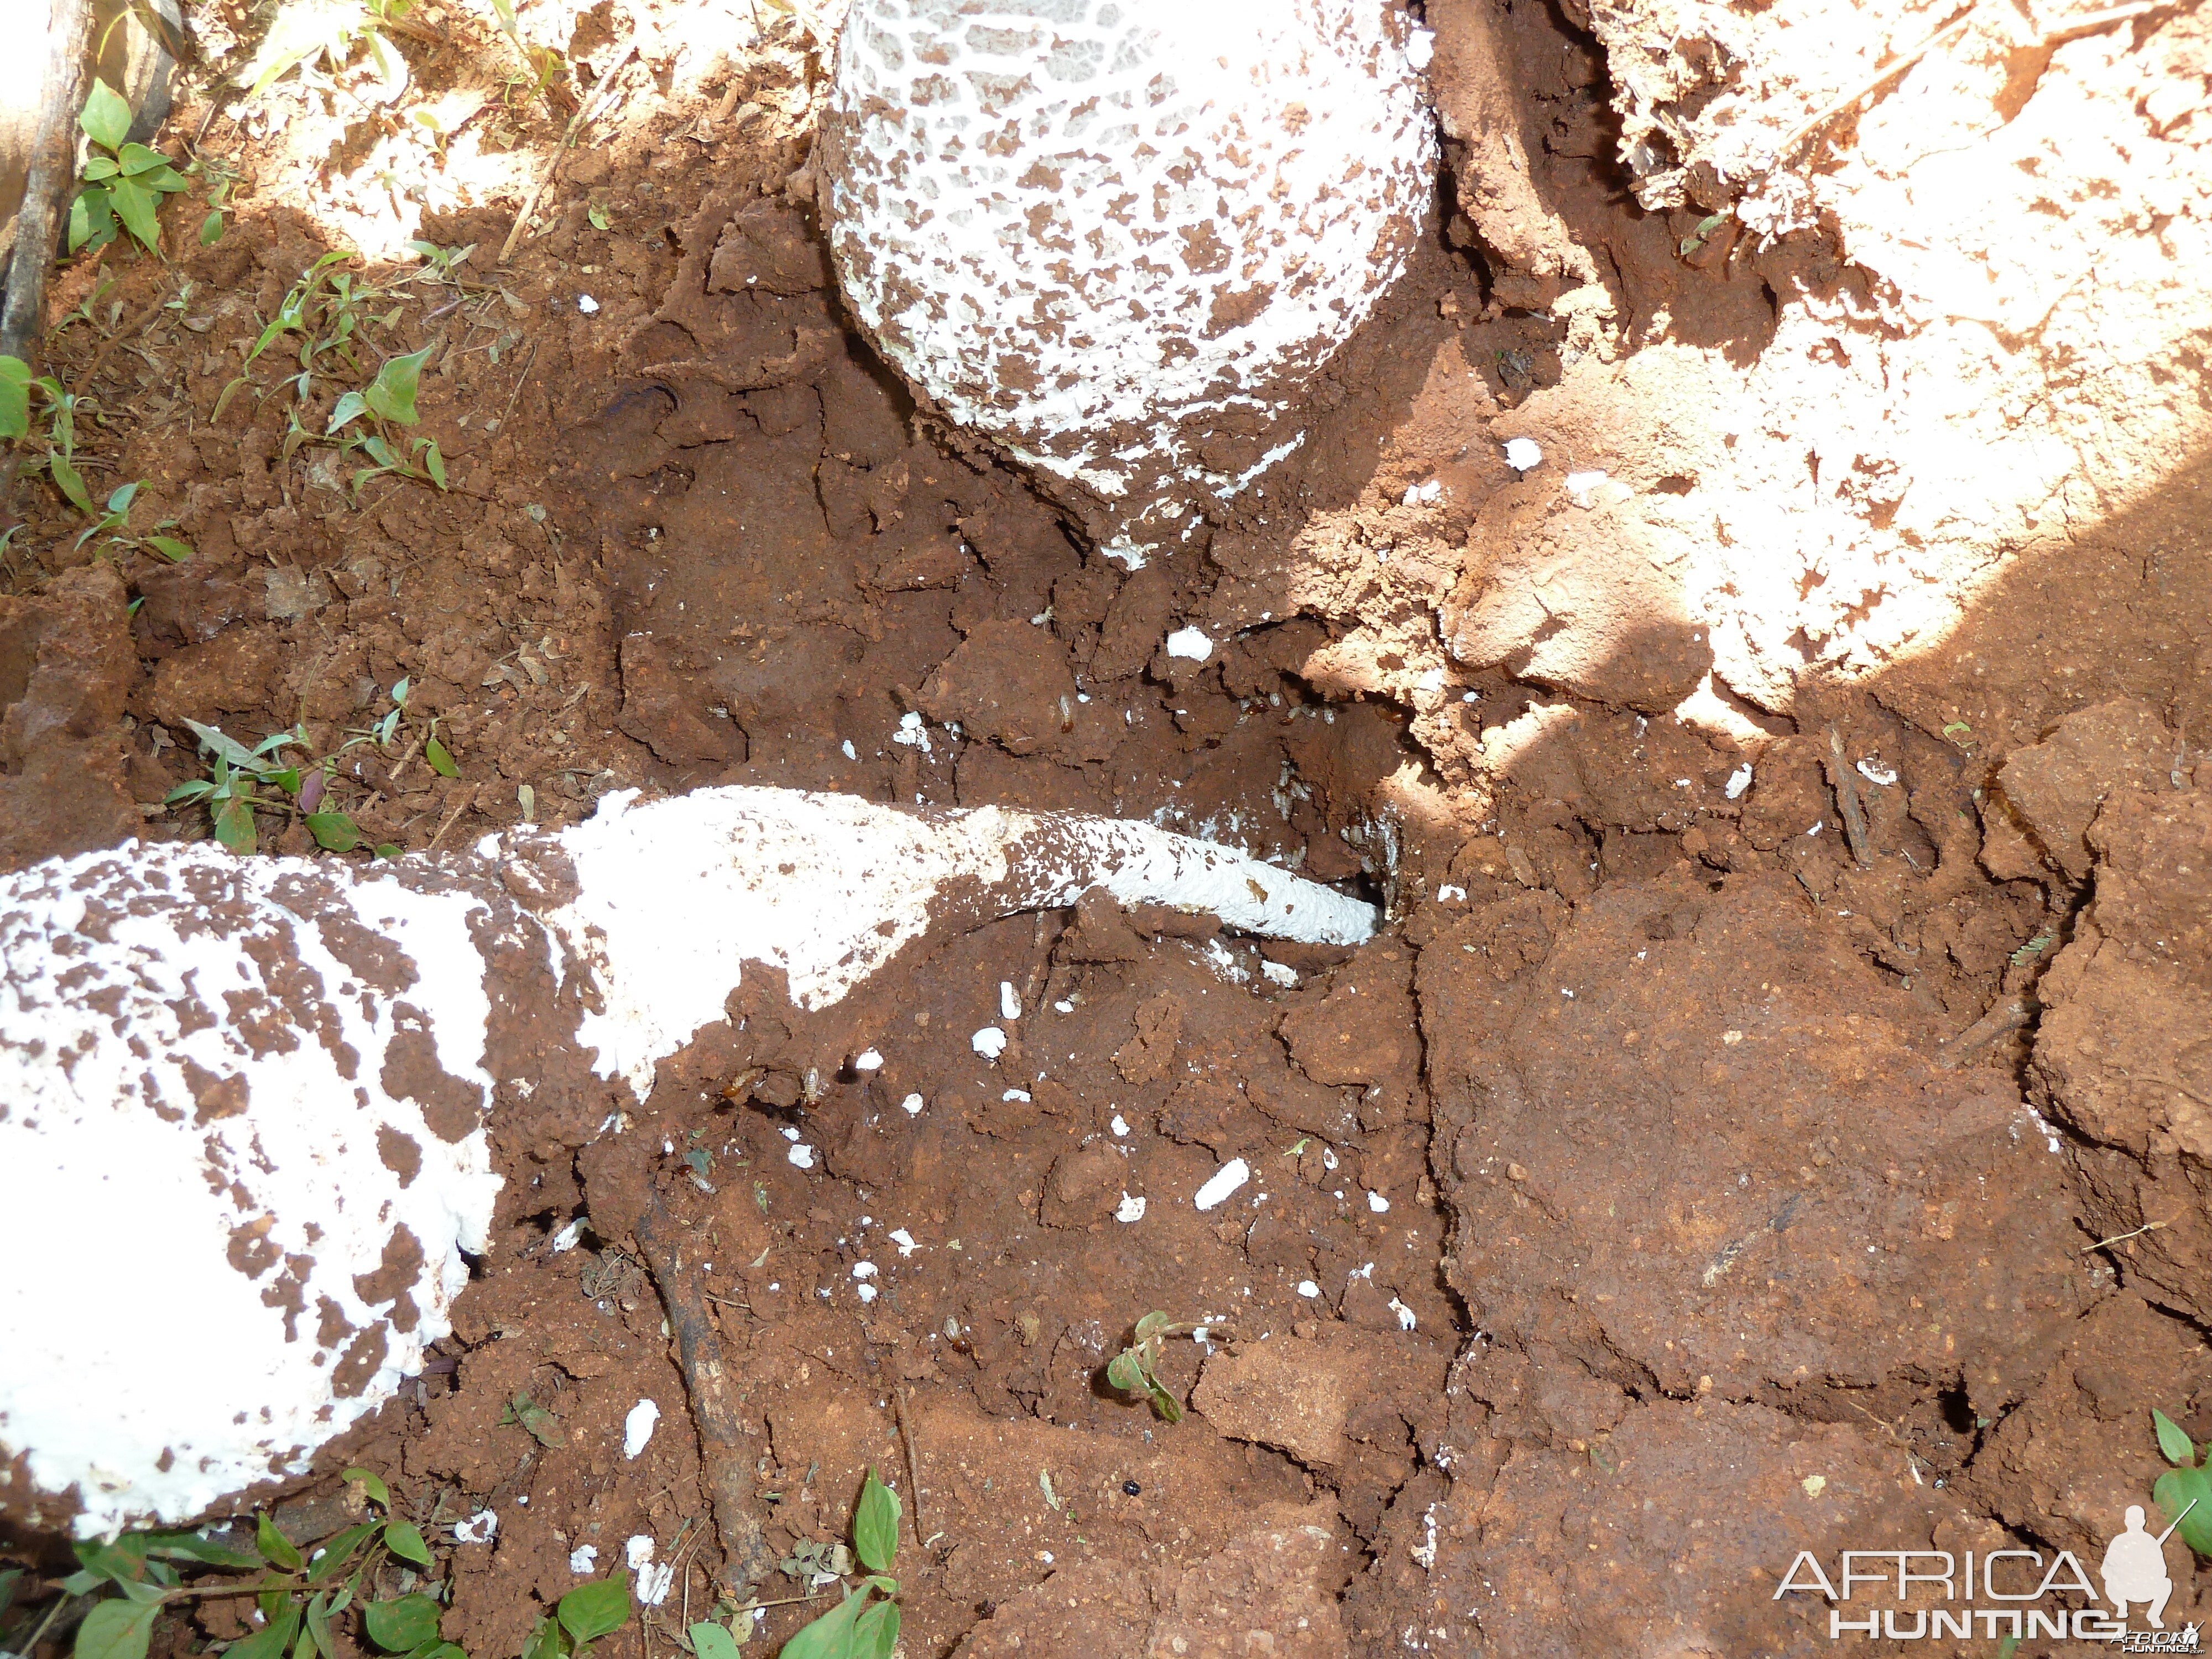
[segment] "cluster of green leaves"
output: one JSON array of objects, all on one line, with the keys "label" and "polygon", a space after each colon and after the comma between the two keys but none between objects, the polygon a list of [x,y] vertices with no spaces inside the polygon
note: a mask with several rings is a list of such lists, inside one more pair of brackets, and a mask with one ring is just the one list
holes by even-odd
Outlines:
[{"label": "cluster of green leaves", "polygon": [[[780,1659],[889,1659],[900,1633],[899,1582],[888,1575],[895,1562],[902,1505],[896,1494],[869,1468],[853,1519],[853,1553],[866,1573],[859,1584],[848,1589],[839,1605],[794,1633],[780,1650]],[[735,1640],[720,1626],[694,1625],[690,1634],[697,1659],[736,1659]]]},{"label": "cluster of green leaves", "polygon": [[[334,1622],[358,1605],[362,1634],[380,1651],[410,1659],[467,1659],[462,1650],[440,1636],[441,1607],[433,1596],[419,1592],[380,1601],[364,1599],[363,1589],[388,1556],[421,1569],[433,1565],[432,1553],[417,1527],[391,1514],[389,1491],[375,1474],[356,1468],[344,1474],[382,1513],[304,1550],[283,1536],[265,1513],[258,1516],[251,1551],[188,1531],[127,1534],[111,1543],[77,1543],[75,1547],[81,1569],[61,1583],[70,1596],[100,1595],[77,1627],[74,1659],[144,1659],[157,1616],[173,1603],[209,1596],[254,1595],[263,1623],[226,1651],[243,1659],[339,1659]],[[178,1565],[259,1575],[249,1583],[184,1585]]]},{"label": "cluster of green leaves", "polygon": [[1146,1395],[1156,1415],[1169,1424],[1179,1423],[1186,1414],[1181,1402],[1160,1381],[1158,1371],[1165,1339],[1188,1327],[1176,1327],[1166,1314],[1156,1311],[1141,1317],[1134,1328],[1133,1342],[1111,1359],[1105,1370],[1109,1384],[1124,1393]]},{"label": "cluster of green leaves", "polygon": [[2161,1412],[2153,1409],[2154,1425],[2160,1449],[2173,1468],[2160,1475],[2153,1486],[2153,1499],[2167,1517],[2179,1521],[2177,1528],[2185,1542],[2200,1557],[2212,1558],[2212,1473],[2200,1462],[2199,1451],[2187,1434]]},{"label": "cluster of green leaves", "polygon": [[[216,726],[187,720],[210,763],[207,775],[180,783],[165,796],[164,805],[172,808],[198,805],[208,811],[216,838],[235,854],[246,854],[258,850],[258,811],[296,811],[319,848],[343,854],[362,845],[362,831],[349,814],[325,805],[329,785],[337,775],[337,756],[365,743],[389,751],[406,716],[411,678],[403,678],[391,689],[392,708],[368,727],[353,730],[334,755],[300,761],[289,759],[284,750],[310,749],[305,727],[296,726],[265,738],[250,749]],[[458,778],[459,766],[436,732],[440,717],[430,719],[421,746],[424,761],[439,776]],[[380,857],[397,857],[400,848],[383,842],[372,849]]]},{"label": "cluster of green leaves", "polygon": [[82,175],[81,188],[70,209],[65,240],[69,252],[102,246],[116,239],[119,227],[149,251],[158,252],[157,212],[163,196],[186,191],[186,181],[164,156],[148,147],[127,141],[133,114],[127,101],[102,80],[96,78],[78,122],[93,146]]},{"label": "cluster of green leaves", "polygon": [[[396,429],[419,424],[416,400],[422,373],[436,347],[382,358],[369,383],[341,392],[319,434],[301,419],[301,409],[313,396],[318,379],[335,379],[340,363],[350,379],[363,374],[360,346],[376,351],[371,331],[389,332],[404,309],[395,292],[400,284],[380,286],[360,281],[350,272],[333,269],[354,257],[343,250],[325,253],[295,281],[248,351],[241,368],[218,396],[212,417],[219,419],[234,394],[253,383],[252,365],[279,342],[296,338],[299,369],[278,382],[293,394],[289,425],[280,450],[287,461],[303,444],[331,444],[343,455],[362,455],[369,464],[356,469],[350,484],[355,495],[370,478],[392,473],[447,488],[445,460],[434,440],[418,436],[409,444]],[[474,251],[472,246],[451,251],[416,242],[425,264],[414,276],[450,283],[453,267]]]},{"label": "cluster of green leaves", "polygon": [[[179,784],[164,797],[164,805],[173,808],[198,803],[207,809],[216,840],[232,851],[244,855],[258,850],[257,810],[286,810],[301,799],[319,763],[295,763],[284,758],[284,750],[307,748],[305,728],[296,726],[272,734],[249,749],[213,726],[187,720],[198,739],[202,753],[211,757],[208,775]],[[350,851],[361,840],[357,825],[344,813],[308,811],[304,821],[319,845],[334,851]]]},{"label": "cluster of green leaves", "polygon": [[45,453],[21,470],[27,473],[45,469],[63,495],[84,515],[100,517],[76,463],[76,431],[79,416],[90,413],[94,400],[69,392],[58,379],[51,375],[33,377],[25,362],[11,356],[0,356],[0,440],[14,441],[27,439],[33,429],[31,397],[35,391],[42,403],[45,430],[41,435]]},{"label": "cluster of green leaves", "polygon": [[324,0],[323,3],[283,7],[241,79],[251,96],[258,98],[275,82],[301,65],[321,58],[333,70],[343,65],[356,46],[366,46],[379,75],[386,83],[404,88],[409,80],[404,61],[385,35],[387,28],[410,9],[410,0]]},{"label": "cluster of green leaves", "polygon": [[128,520],[143,483],[140,481],[121,485],[110,492],[94,521],[79,534],[74,545],[80,548],[94,537],[106,534],[108,547],[126,550],[142,549],[171,562],[184,562],[194,556],[190,544],[164,532],[175,527],[174,518],[163,519],[143,534],[130,532]]},{"label": "cluster of green leaves", "polygon": [[522,1659],[589,1659],[592,1642],[619,1629],[632,1613],[629,1589],[619,1576],[579,1585],[562,1596],[552,1616],[540,1618],[523,1649]]}]

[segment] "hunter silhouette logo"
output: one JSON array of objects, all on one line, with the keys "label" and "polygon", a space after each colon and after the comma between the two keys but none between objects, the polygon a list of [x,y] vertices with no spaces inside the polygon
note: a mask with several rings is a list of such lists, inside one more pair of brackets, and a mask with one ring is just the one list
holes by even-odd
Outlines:
[{"label": "hunter silhouette logo", "polygon": [[2130,1603],[2144,1603],[2146,1620],[2154,1629],[2164,1629],[2162,1614],[2174,1587],[2166,1568],[2162,1547],[2197,1504],[2194,1498],[2166,1531],[2154,1537],[2145,1530],[2145,1511],[2141,1505],[2130,1505],[2125,1513],[2125,1529],[2109,1542],[2100,1569],[2107,1599],[2112,1603],[2114,1619],[2125,1622]]}]

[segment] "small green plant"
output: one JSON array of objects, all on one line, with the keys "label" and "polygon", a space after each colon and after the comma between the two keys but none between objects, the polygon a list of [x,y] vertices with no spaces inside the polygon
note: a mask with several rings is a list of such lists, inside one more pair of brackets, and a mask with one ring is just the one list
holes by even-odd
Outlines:
[{"label": "small green plant", "polygon": [[1124,1393],[1146,1395],[1157,1416],[1170,1425],[1181,1422],[1186,1413],[1181,1403],[1159,1379],[1158,1370],[1166,1338],[1195,1330],[1194,1325],[1173,1323],[1166,1314],[1156,1311],[1141,1317],[1134,1328],[1133,1342],[1111,1359],[1105,1370],[1109,1384]]},{"label": "small green plant", "polygon": [[[416,425],[416,399],[422,369],[436,347],[386,360],[368,387],[342,394],[333,409],[325,437],[339,441],[342,453],[359,451],[374,464],[357,470],[351,483],[355,495],[368,480],[387,472],[429,481],[442,491],[447,485],[443,457],[434,440],[418,436],[402,456],[390,428]],[[345,430],[358,420],[372,429],[348,434]]]},{"label": "small green plant", "polygon": [[2212,1558],[2212,1474],[2200,1462],[2198,1450],[2187,1434],[2162,1412],[2152,1410],[2154,1433],[2161,1453],[2173,1467],[2158,1478],[2153,1488],[2153,1498],[2167,1517],[2172,1518],[2185,1542],[2200,1557]]},{"label": "small green plant", "polygon": [[[410,1659],[467,1659],[462,1650],[440,1636],[440,1604],[427,1593],[371,1601],[363,1595],[388,1557],[420,1570],[433,1565],[432,1553],[416,1525],[392,1515],[386,1483],[369,1471],[349,1468],[343,1474],[381,1514],[304,1549],[284,1537],[264,1513],[257,1517],[252,1551],[188,1530],[125,1534],[112,1543],[81,1542],[74,1546],[80,1570],[60,1582],[65,1597],[48,1612],[48,1622],[69,1598],[97,1597],[77,1628],[74,1659],[145,1659],[155,1621],[166,1607],[198,1598],[255,1595],[264,1623],[227,1650],[240,1659],[338,1659],[335,1621],[358,1606],[362,1633],[377,1650]],[[183,1584],[179,1565],[254,1575],[250,1580]]]},{"label": "small green plant", "polygon": [[[199,741],[199,752],[211,757],[204,779],[186,779],[161,799],[165,806],[204,805],[217,840],[239,854],[255,851],[262,841],[253,811],[287,811],[305,791],[311,766],[283,759],[284,750],[307,746],[307,732],[295,725],[247,748],[216,726],[185,721]],[[307,811],[307,832],[331,852],[350,852],[361,843],[361,830],[341,811]]]},{"label": "small green plant", "polygon": [[522,1659],[589,1659],[592,1642],[621,1628],[633,1611],[628,1588],[618,1576],[577,1586],[562,1596],[552,1616],[540,1617],[524,1646]]},{"label": "small green plant", "polygon": [[27,365],[19,358],[0,355],[0,441],[20,441],[29,437],[32,430],[31,393],[37,392],[45,410],[44,455],[31,462],[26,471],[46,470],[57,487],[73,506],[88,516],[100,516],[74,459],[76,420],[93,407],[93,400],[70,393],[55,376],[32,377]]},{"label": "small green plant", "polygon": [[307,747],[304,727],[295,726],[266,738],[250,750],[216,727],[187,720],[210,762],[207,777],[186,781],[167,793],[163,805],[172,807],[198,804],[207,809],[216,840],[234,853],[246,854],[258,849],[257,811],[300,811],[302,822],[321,848],[340,853],[354,850],[362,840],[358,827],[347,813],[323,809],[321,799],[334,769],[330,760],[292,763],[283,757],[283,750]]},{"label": "small green plant", "polygon": [[334,70],[343,65],[356,46],[365,45],[379,76],[385,83],[404,88],[408,79],[404,62],[386,38],[386,31],[410,9],[410,0],[325,0],[324,3],[283,7],[255,55],[238,80],[255,99],[294,69],[320,57]]},{"label": "small green plant", "polygon": [[65,246],[70,252],[102,246],[116,239],[118,225],[149,252],[158,252],[158,210],[163,195],[185,191],[188,184],[165,157],[146,146],[127,142],[133,115],[126,100],[97,77],[78,121],[94,147],[82,172],[80,191],[70,211]]},{"label": "small green plant", "polygon": [[[848,1589],[839,1605],[797,1632],[781,1648],[779,1659],[889,1659],[900,1633],[899,1582],[888,1575],[895,1561],[902,1507],[897,1495],[879,1480],[872,1467],[867,1473],[852,1523],[853,1553],[866,1574],[857,1586]],[[730,1659],[735,1645],[728,1632],[714,1625],[696,1625],[690,1633],[698,1659]],[[730,1642],[730,1652],[722,1651],[721,1643]]]},{"label": "small green plant", "polygon": [[125,550],[143,550],[172,563],[181,563],[194,556],[191,544],[164,532],[175,527],[174,517],[161,520],[144,533],[132,532],[128,528],[129,519],[143,484],[143,480],[121,485],[110,492],[97,519],[79,534],[73,545],[79,548],[94,537],[106,533],[107,548]]},{"label": "small green plant", "polygon": [[434,283],[458,286],[459,279],[455,273],[476,251],[476,244],[446,248],[421,239],[411,239],[406,245],[423,263],[409,280],[427,280]]}]

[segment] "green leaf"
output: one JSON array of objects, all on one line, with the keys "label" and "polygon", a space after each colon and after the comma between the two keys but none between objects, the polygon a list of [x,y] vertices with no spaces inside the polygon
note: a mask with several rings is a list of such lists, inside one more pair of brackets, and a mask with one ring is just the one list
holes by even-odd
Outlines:
[{"label": "green leaf", "polygon": [[709,1622],[699,1622],[690,1626],[689,1636],[696,1659],[739,1659],[740,1650],[731,1632],[722,1626]]},{"label": "green leaf", "polygon": [[447,489],[447,477],[446,465],[438,444],[434,441],[428,441],[424,447],[423,459],[425,468],[434,485],[442,491]]},{"label": "green leaf", "polygon": [[70,501],[81,513],[92,517],[95,512],[88,490],[70,460],[64,455],[57,453],[49,457],[49,471],[57,485]]},{"label": "green leaf", "polygon": [[107,514],[126,517],[141,486],[141,482],[135,482],[118,486],[106,498],[106,507]]},{"label": "green leaf", "polygon": [[233,852],[243,855],[256,852],[258,846],[257,828],[251,806],[245,800],[232,799],[215,814],[214,830],[216,840]]},{"label": "green leaf", "polygon": [[117,151],[117,159],[121,173],[127,176],[139,177],[169,166],[166,157],[146,146],[133,143],[122,144]]},{"label": "green leaf", "polygon": [[379,418],[401,425],[414,425],[419,421],[415,406],[421,371],[436,348],[432,346],[405,356],[391,358],[382,367],[363,395],[368,407]]},{"label": "green leaf", "polygon": [[390,1494],[385,1481],[373,1472],[359,1467],[350,1467],[342,1471],[341,1479],[347,1483],[358,1483],[368,1498],[388,1511],[391,1506]]},{"label": "green leaf", "polygon": [[856,1626],[869,1601],[866,1592],[848,1595],[840,1606],[807,1625],[788,1639],[780,1651],[778,1659],[848,1659],[855,1652],[853,1643]]},{"label": "green leaf", "polygon": [[161,1610],[161,1603],[112,1599],[95,1604],[79,1626],[74,1649],[75,1659],[145,1659],[154,1622]]},{"label": "green leaf", "polygon": [[564,1659],[568,1650],[567,1639],[556,1620],[550,1617],[540,1617],[522,1650],[521,1659]]},{"label": "green leaf", "polygon": [[15,1589],[25,1576],[25,1570],[21,1568],[0,1569],[0,1613],[4,1613],[13,1603]]},{"label": "green leaf", "polygon": [[173,805],[197,799],[214,791],[214,785],[204,778],[189,781],[174,787],[165,795],[163,801],[164,805]]},{"label": "green leaf", "polygon": [[576,1644],[582,1644],[617,1630],[629,1618],[632,1608],[628,1586],[622,1577],[614,1577],[577,1586],[562,1597],[557,1607],[557,1617],[562,1626]]},{"label": "green leaf", "polygon": [[[349,815],[339,811],[322,811],[306,814],[303,821],[318,844],[325,850],[341,853],[351,851],[361,843],[360,830]],[[410,1554],[394,1540],[388,1528],[386,1542],[393,1553],[428,1565],[430,1559],[426,1550],[420,1555]],[[393,1522],[390,1528],[405,1528],[403,1537],[412,1535],[417,1549],[422,1548],[419,1531],[406,1522]]]},{"label": "green leaf", "polygon": [[185,722],[195,733],[202,750],[235,767],[252,768],[256,756],[218,728],[186,719]]},{"label": "green leaf", "polygon": [[220,239],[224,231],[224,217],[221,210],[210,212],[204,220],[198,234],[199,245],[204,247],[214,246]]},{"label": "green leaf", "polygon": [[2193,1468],[2197,1462],[2196,1449],[2187,1434],[2161,1412],[2154,1408],[2151,1413],[2160,1449],[2169,1462],[2182,1468]]},{"label": "green leaf", "polygon": [[[273,1565],[288,1571],[299,1570],[304,1563],[301,1551],[277,1531],[266,1511],[256,1515],[256,1547],[264,1559]],[[238,746],[212,727],[204,727],[188,721],[204,743],[209,742],[210,733],[234,750]],[[246,813],[246,850],[250,850],[252,841],[252,820],[250,810]],[[216,831],[227,846],[232,844],[222,834],[219,818]]]},{"label": "green leaf", "polygon": [[895,1560],[902,1505],[897,1495],[880,1481],[871,1466],[855,1510],[853,1533],[855,1553],[865,1566],[875,1572],[889,1571]]},{"label": "green leaf", "polygon": [[159,202],[156,193],[137,180],[120,176],[110,182],[107,190],[112,210],[133,236],[149,251],[157,251],[158,230],[155,210]]},{"label": "green leaf", "polygon": [[442,742],[434,737],[426,740],[424,746],[425,759],[435,773],[448,779],[456,779],[460,775],[459,767]]},{"label": "green leaf", "polygon": [[305,1576],[308,1584],[322,1584],[342,1571],[362,1543],[377,1531],[377,1525],[372,1522],[345,1529],[326,1540],[313,1554]]},{"label": "green leaf", "polygon": [[381,859],[397,860],[402,856],[402,848],[396,844],[387,842],[377,844],[373,849],[373,856]]},{"label": "green leaf", "polygon": [[222,1567],[246,1570],[261,1565],[258,1555],[188,1529],[141,1534],[147,1553]]},{"label": "green leaf", "polygon": [[520,1425],[542,1444],[550,1448],[563,1446],[567,1443],[565,1434],[553,1412],[532,1401],[526,1392],[514,1395],[500,1421]]},{"label": "green leaf", "polygon": [[151,548],[172,562],[181,563],[193,557],[193,549],[187,544],[177,538],[156,535],[150,535],[143,538],[143,544]]},{"label": "green leaf", "polygon": [[1151,1380],[1148,1386],[1153,1408],[1161,1419],[1170,1425],[1178,1424],[1183,1420],[1185,1414],[1184,1408],[1176,1396],[1155,1380]]},{"label": "green leaf", "polygon": [[404,1654],[439,1639],[440,1609],[437,1602],[427,1595],[418,1593],[368,1604],[364,1609],[364,1628],[370,1640],[388,1653]]},{"label": "green leaf", "polygon": [[117,176],[122,170],[116,161],[109,156],[95,154],[88,160],[80,177],[87,183],[97,182]]},{"label": "green leaf", "polygon": [[[418,1528],[410,1522],[395,1519],[386,1523],[383,1541],[394,1556],[426,1566],[432,1565],[432,1556]],[[359,839],[357,830],[344,814],[309,814],[307,822],[319,843],[330,850],[343,852],[350,850]],[[318,820],[335,820],[343,831],[326,838],[324,828],[318,825]]]},{"label": "green leaf", "polygon": [[302,1620],[305,1638],[302,1646],[310,1646],[320,1659],[338,1659],[330,1625],[330,1613],[326,1595],[319,1591],[306,1606]]},{"label": "green leaf", "polygon": [[366,412],[368,406],[363,393],[358,391],[349,391],[341,396],[333,407],[325,435],[334,435],[345,426]]},{"label": "green leaf", "polygon": [[595,203],[587,207],[587,218],[593,228],[605,232],[610,227],[610,218],[605,206]]},{"label": "green leaf", "polygon": [[280,1592],[276,1598],[280,1604],[273,1610],[263,1608],[268,1623],[228,1649],[224,1659],[281,1659],[298,1633],[301,1617],[301,1604],[295,1599]]},{"label": "green leaf", "polygon": [[2154,1482],[2152,1498],[2170,1522],[2177,1521],[2181,1539],[2200,1557],[2212,1557],[2212,1475],[2199,1468],[2170,1469]]},{"label": "green leaf", "polygon": [[1124,1350],[1109,1361],[1106,1370],[1108,1381],[1115,1389],[1126,1393],[1143,1392],[1146,1385],[1144,1374],[1137,1356],[1133,1351]]},{"label": "green leaf", "polygon": [[132,122],[132,112],[127,101],[103,80],[96,77],[79,118],[80,127],[96,143],[111,151],[118,150],[125,144]]},{"label": "green leaf", "polygon": [[1136,1324],[1134,1334],[1136,1346],[1142,1346],[1151,1340],[1154,1335],[1165,1330],[1173,1322],[1166,1313],[1154,1311],[1142,1317]]},{"label": "green leaf", "polygon": [[27,435],[29,428],[29,391],[31,377],[28,367],[21,359],[10,356],[0,356],[0,440],[19,439]]},{"label": "green leaf", "polygon": [[856,1659],[889,1659],[896,1644],[900,1626],[900,1610],[896,1603],[886,1600],[869,1607],[855,1622],[850,1650]]}]

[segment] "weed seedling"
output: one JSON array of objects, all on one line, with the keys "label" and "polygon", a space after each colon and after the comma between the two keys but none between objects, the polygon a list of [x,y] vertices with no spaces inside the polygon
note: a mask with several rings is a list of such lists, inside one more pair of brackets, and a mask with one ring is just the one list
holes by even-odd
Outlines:
[{"label": "weed seedling", "polygon": [[[895,1559],[902,1507],[898,1498],[869,1468],[854,1516],[852,1553],[866,1575],[848,1592],[839,1605],[799,1631],[781,1648],[779,1659],[889,1659],[900,1633],[899,1581],[888,1576]],[[721,1643],[733,1643],[727,1632],[714,1625],[694,1625],[690,1633],[698,1659],[730,1659]],[[810,1583],[822,1574],[809,1571]]]},{"label": "weed seedling", "polygon": [[619,1576],[577,1586],[562,1596],[552,1617],[540,1617],[523,1648],[522,1659],[590,1659],[592,1642],[621,1628],[632,1611],[629,1589]]},{"label": "weed seedling", "polygon": [[[434,439],[416,438],[403,457],[390,428],[416,425],[416,399],[422,369],[436,347],[386,360],[368,387],[346,392],[336,402],[325,437],[338,441],[342,453],[357,451],[367,455],[374,465],[356,470],[351,484],[355,496],[370,478],[387,473],[429,481],[442,491],[447,485],[442,454]],[[357,420],[370,428],[341,436]]]},{"label": "weed seedling", "polygon": [[[362,1634],[378,1650],[413,1659],[467,1659],[461,1648],[441,1638],[441,1607],[430,1595],[417,1593],[380,1601],[365,1599],[364,1590],[388,1557],[420,1570],[433,1566],[433,1555],[416,1525],[391,1515],[390,1495],[382,1480],[367,1470],[349,1468],[344,1478],[383,1513],[304,1550],[283,1536],[264,1513],[258,1517],[252,1551],[190,1531],[127,1533],[112,1543],[79,1542],[74,1546],[80,1570],[60,1582],[64,1601],[49,1612],[48,1621],[70,1598],[96,1597],[76,1634],[74,1659],[145,1659],[155,1621],[166,1608],[198,1598],[255,1595],[263,1624],[227,1650],[241,1659],[337,1659],[336,1621],[358,1605]],[[252,1578],[183,1585],[178,1564],[222,1572],[254,1574]]]},{"label": "weed seedling", "polygon": [[163,195],[186,191],[186,182],[163,155],[146,146],[126,142],[133,115],[126,100],[103,81],[96,78],[78,123],[94,147],[82,172],[80,191],[70,211],[66,241],[69,252],[102,246],[116,239],[118,223],[148,251],[159,252],[157,213]]},{"label": "weed seedling", "polygon": [[2185,1542],[2200,1557],[2212,1558],[2212,1473],[2201,1463],[2198,1450],[2187,1434],[2163,1413],[2154,1409],[2152,1413],[2154,1431],[2160,1452],[2173,1467],[2158,1478],[2153,1487],[2153,1498],[2165,1515],[2179,1521],[2177,1528]]},{"label": "weed seedling", "polygon": [[1156,1415],[1169,1424],[1179,1423],[1186,1414],[1181,1402],[1160,1381],[1157,1371],[1166,1338],[1188,1334],[1198,1328],[1193,1324],[1175,1324],[1166,1314],[1156,1311],[1141,1317],[1134,1328],[1133,1342],[1111,1359],[1105,1370],[1109,1384],[1126,1394],[1146,1395]]},{"label": "weed seedling", "polygon": [[68,392],[58,380],[52,376],[32,377],[27,365],[19,358],[0,355],[0,441],[21,441],[29,436],[32,428],[31,393],[37,391],[46,410],[45,455],[31,463],[28,471],[44,468],[69,501],[87,516],[99,517],[88,491],[74,462],[76,418],[93,406],[92,399]]},{"label": "weed seedling", "polygon": [[257,810],[301,811],[302,821],[320,848],[339,853],[353,850],[361,842],[360,830],[347,813],[321,809],[321,799],[332,769],[329,760],[294,764],[282,759],[283,749],[307,747],[305,728],[297,726],[270,735],[250,750],[216,727],[187,720],[210,762],[208,776],[179,784],[163,799],[166,806],[200,804],[208,811],[216,840],[232,851],[244,855],[258,850]]}]

